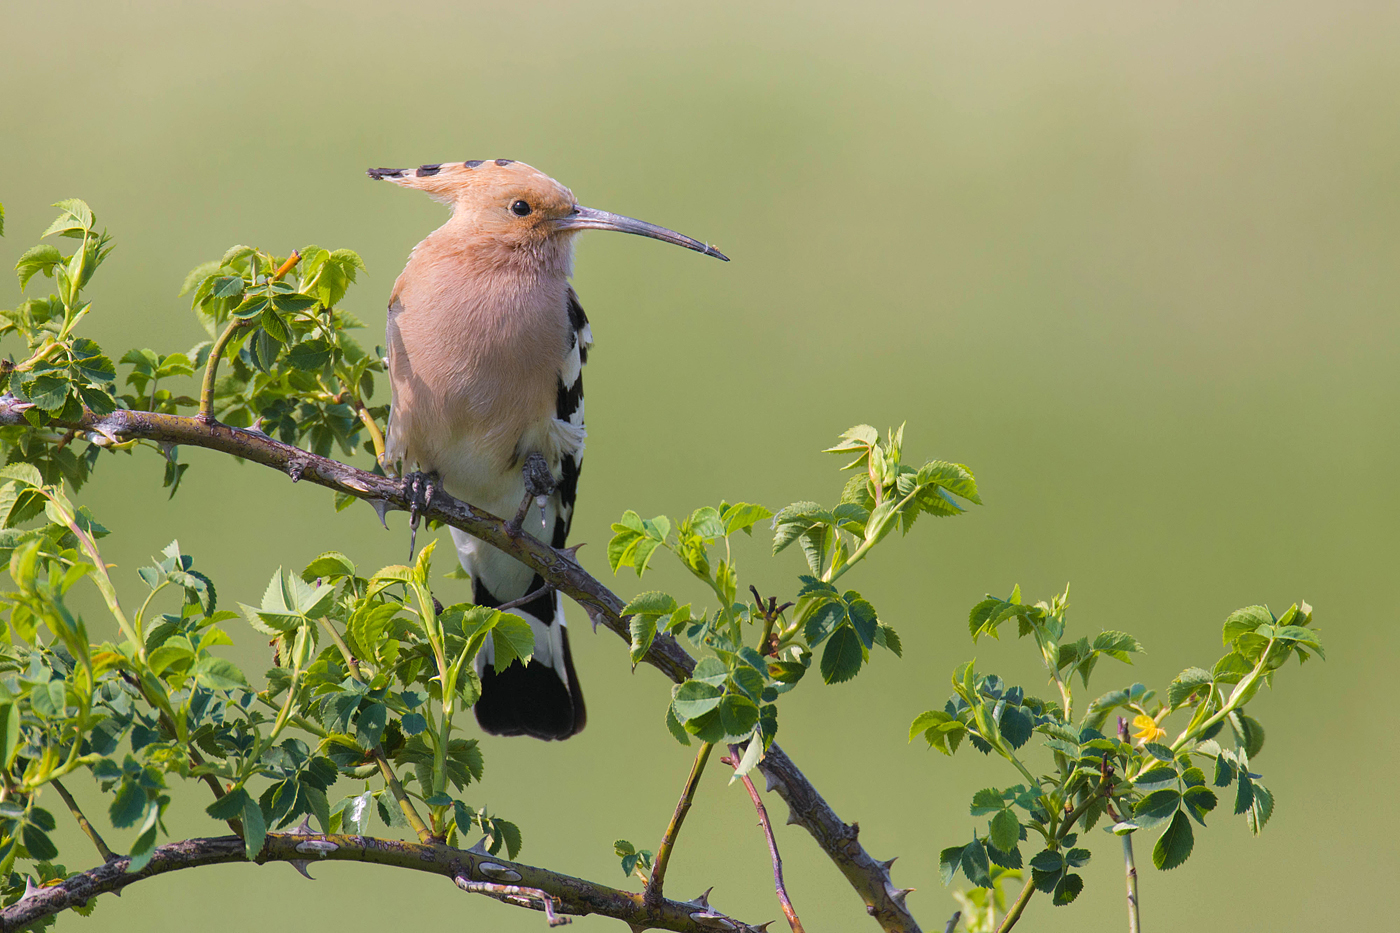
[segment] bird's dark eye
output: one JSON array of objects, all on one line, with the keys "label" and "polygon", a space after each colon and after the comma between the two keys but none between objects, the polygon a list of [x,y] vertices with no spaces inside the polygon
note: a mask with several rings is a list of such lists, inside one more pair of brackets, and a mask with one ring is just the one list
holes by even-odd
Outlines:
[{"label": "bird's dark eye", "polygon": [[532,209],[530,205],[525,200],[515,200],[511,206],[511,211],[518,216],[523,217],[529,215]]}]

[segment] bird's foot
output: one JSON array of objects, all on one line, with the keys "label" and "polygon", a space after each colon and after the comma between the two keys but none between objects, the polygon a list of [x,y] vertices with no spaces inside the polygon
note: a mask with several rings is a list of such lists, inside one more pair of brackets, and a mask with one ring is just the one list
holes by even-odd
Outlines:
[{"label": "bird's foot", "polygon": [[416,534],[422,511],[429,507],[440,482],[440,476],[435,472],[424,473],[415,471],[405,476],[403,480],[404,493],[409,502],[410,522],[410,550],[409,559],[412,560],[416,549]]},{"label": "bird's foot", "polygon": [[537,452],[527,455],[522,471],[526,493],[516,514],[507,524],[507,531],[513,537],[520,533],[523,523],[532,505],[538,506],[540,510],[542,531],[547,530],[545,509],[550,495],[554,492],[556,485],[553,475],[544,457]]}]

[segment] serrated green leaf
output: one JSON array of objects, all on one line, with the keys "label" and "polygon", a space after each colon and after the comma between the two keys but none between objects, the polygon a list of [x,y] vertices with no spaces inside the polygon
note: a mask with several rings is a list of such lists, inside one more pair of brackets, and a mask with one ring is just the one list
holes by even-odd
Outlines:
[{"label": "serrated green leaf", "polygon": [[630,657],[634,667],[640,662],[650,648],[657,632],[656,615],[637,614],[632,616],[629,625],[631,637]]},{"label": "serrated green leaf", "polygon": [[852,679],[859,671],[864,659],[861,642],[853,629],[848,626],[843,626],[835,631],[827,640],[822,655],[820,666],[823,679],[828,684],[840,683]]},{"label": "serrated green leaf", "polygon": [[1210,685],[1213,681],[1211,673],[1196,666],[1185,670],[1169,685],[1167,693],[1167,703],[1170,708],[1178,707],[1194,694],[1201,692],[1202,688]]},{"label": "serrated green leaf", "polygon": [[719,704],[722,692],[718,687],[696,680],[689,680],[677,686],[671,705],[679,722],[684,723],[701,716],[715,709]]},{"label": "serrated green leaf", "polygon": [[648,591],[637,595],[622,609],[621,615],[636,614],[645,614],[654,616],[663,615],[669,615],[677,610],[678,606],[674,598],[666,593],[658,591]]},{"label": "serrated green leaf", "polygon": [[1167,828],[1159,838],[1153,849],[1152,858],[1154,865],[1160,870],[1170,870],[1184,863],[1190,856],[1194,843],[1194,836],[1190,821],[1184,812],[1178,811]]},{"label": "serrated green leaf", "polygon": [[1020,824],[1014,812],[1009,809],[1002,809],[995,814],[990,821],[989,828],[989,840],[992,845],[1004,852],[1008,852],[1016,847],[1019,840]]}]

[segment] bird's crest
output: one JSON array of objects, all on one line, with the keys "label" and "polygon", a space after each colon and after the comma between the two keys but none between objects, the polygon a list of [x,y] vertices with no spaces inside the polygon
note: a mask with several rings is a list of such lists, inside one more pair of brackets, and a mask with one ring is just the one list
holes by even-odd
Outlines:
[{"label": "bird's crest", "polygon": [[551,188],[556,196],[564,195],[572,202],[572,194],[562,185],[525,163],[507,159],[496,159],[430,164],[408,169],[372,168],[366,172],[371,179],[390,181],[401,186],[422,190],[438,201],[451,205],[468,196],[510,187]]}]

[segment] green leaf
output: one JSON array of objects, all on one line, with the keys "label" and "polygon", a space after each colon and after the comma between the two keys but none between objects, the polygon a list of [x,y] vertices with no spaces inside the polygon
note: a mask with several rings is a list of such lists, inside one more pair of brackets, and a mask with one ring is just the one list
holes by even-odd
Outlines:
[{"label": "green leaf", "polygon": [[256,859],[264,844],[267,833],[267,828],[263,813],[258,801],[249,796],[245,795],[243,810],[243,821],[245,845],[245,853],[250,860]]},{"label": "green leaf", "polygon": [[1052,894],[1052,905],[1057,906],[1063,906],[1073,902],[1082,891],[1084,882],[1079,874],[1066,873],[1056,885]]},{"label": "green leaf", "polygon": [[494,658],[493,667],[499,673],[509,667],[512,662],[519,660],[523,666],[528,663],[535,650],[534,635],[529,623],[517,616],[497,613],[498,618],[492,628],[491,635],[493,642]]},{"label": "green leaf", "polygon": [[991,887],[989,872],[989,863],[985,847],[981,841],[975,839],[963,848],[961,868],[972,884],[982,887]]},{"label": "green leaf", "polygon": [[388,713],[387,708],[381,703],[371,703],[360,709],[355,723],[356,737],[362,747],[371,749],[379,745],[382,740],[387,721]]},{"label": "green leaf", "polygon": [[820,668],[824,682],[830,684],[844,682],[854,677],[859,671],[864,659],[861,642],[854,630],[848,626],[842,626],[827,640],[820,663]]},{"label": "green leaf", "polygon": [[692,680],[701,681],[717,687],[722,686],[728,678],[729,672],[723,661],[715,657],[704,657],[698,662],[691,676]]},{"label": "green leaf", "polygon": [[[994,788],[985,788],[975,792],[970,809],[970,815],[975,817],[999,812],[1006,807],[1006,803],[1001,793]],[[999,846],[997,847],[1005,849],[1007,847]]]},{"label": "green leaf", "polygon": [[1222,639],[1224,645],[1228,647],[1235,645],[1242,636],[1253,633],[1260,625],[1271,625],[1275,621],[1271,612],[1264,606],[1251,606],[1233,612],[1228,616],[1223,628]]},{"label": "green leaf", "polygon": [[687,746],[691,744],[689,735],[676,717],[673,707],[668,705],[666,712],[665,722],[668,730],[675,739],[682,745]]},{"label": "green leaf", "polygon": [[1189,820],[1184,812],[1178,811],[1165,831],[1159,838],[1153,849],[1152,858],[1154,865],[1160,870],[1170,870],[1184,863],[1190,856],[1194,843],[1193,831]]},{"label": "green leaf", "polygon": [[1175,784],[1178,778],[1175,768],[1168,766],[1157,766],[1141,774],[1133,783],[1134,787],[1141,791],[1150,792]]},{"label": "green leaf", "polygon": [[848,591],[842,596],[848,607],[847,613],[852,625],[866,652],[874,645],[879,626],[876,611],[872,605],[853,591]]},{"label": "green leaf", "polygon": [[197,266],[188,273],[178,294],[182,296],[199,288],[204,282],[217,273],[224,263],[217,261],[207,261]]},{"label": "green leaf", "polygon": [[109,819],[114,827],[121,828],[132,826],[144,814],[147,802],[146,790],[136,781],[128,776],[119,784],[116,795],[109,807]]},{"label": "green leaf", "polygon": [[992,817],[989,827],[989,842],[1004,853],[1014,849],[1019,841],[1020,831],[1020,824],[1014,812],[1009,809],[1002,809]]},{"label": "green leaf", "polygon": [[971,472],[964,465],[940,461],[930,461],[920,468],[915,478],[916,483],[920,485],[932,484],[947,490],[953,494],[977,504],[982,504],[978,492],[975,480]]},{"label": "green leaf", "polygon": [[634,667],[640,662],[650,648],[657,632],[656,619],[654,615],[637,614],[632,616],[629,625],[631,640],[630,658]]},{"label": "green leaf", "polygon": [[879,433],[877,429],[867,424],[860,424],[849,429],[841,435],[836,446],[824,450],[823,452],[848,452],[864,450],[877,443],[879,439]]},{"label": "green leaf", "polygon": [[22,254],[15,266],[21,289],[25,288],[32,277],[40,272],[49,277],[53,276],[54,267],[64,260],[56,246],[49,244],[40,244]]},{"label": "green leaf", "polygon": [[707,539],[717,539],[724,536],[725,532],[724,524],[717,509],[709,506],[704,506],[694,511],[688,519],[687,523],[692,533]]},{"label": "green leaf", "polygon": [[1093,641],[1092,646],[1093,650],[1101,652],[1124,662],[1128,662],[1127,653],[1141,653],[1143,649],[1138,641],[1132,636],[1122,632],[1110,631],[1102,631]]},{"label": "green leaf", "polygon": [[[1194,786],[1186,790],[1182,796],[1182,802],[1186,809],[1201,825],[1205,825],[1204,815],[1214,809],[1218,803],[1216,794],[1204,786]],[[1255,789],[1256,795],[1259,789],[1256,783]]]},{"label": "green leaf", "polygon": [[1265,731],[1261,724],[1254,718],[1243,713],[1237,713],[1239,727],[1242,734],[1242,743],[1249,758],[1253,759],[1261,753],[1265,742]]},{"label": "green leaf", "polygon": [[245,677],[236,665],[227,659],[205,656],[197,661],[193,671],[197,681],[204,686],[211,689],[227,691],[239,688],[250,689]]},{"label": "green leaf", "polygon": [[759,719],[759,710],[755,703],[742,695],[730,693],[724,696],[719,705],[720,724],[727,736],[733,740],[747,736],[752,732]]},{"label": "green leaf", "polygon": [[1169,685],[1167,693],[1167,700],[1169,708],[1175,708],[1179,706],[1192,696],[1202,692],[1202,688],[1208,686],[1214,681],[1210,672],[1197,667],[1193,667],[1185,670]]},{"label": "green leaf", "polygon": [[242,819],[244,805],[249,796],[246,790],[242,787],[238,787],[231,790],[205,807],[206,812],[215,819],[222,821]]},{"label": "green leaf", "polygon": [[886,624],[880,624],[877,630],[875,642],[895,654],[897,658],[902,658],[902,646],[900,638],[896,630]]},{"label": "green leaf", "polygon": [[718,687],[697,680],[688,680],[676,687],[673,697],[672,707],[678,720],[683,723],[708,713],[719,705],[722,692]]},{"label": "green leaf", "polygon": [[9,769],[13,763],[21,744],[21,710],[16,702],[7,702],[0,706],[0,768]]},{"label": "green leaf", "polygon": [[319,578],[333,579],[354,576],[356,568],[353,562],[343,554],[337,551],[327,551],[318,556],[303,570],[301,577],[304,582],[311,583]]},{"label": "green leaf", "polygon": [[803,631],[808,646],[814,648],[820,644],[845,623],[848,617],[848,605],[840,599],[827,599],[814,605],[808,612]]},{"label": "green leaf", "polygon": [[1253,834],[1258,835],[1267,823],[1273,811],[1274,805],[1274,799],[1272,793],[1261,784],[1255,782],[1252,789],[1253,793],[1250,807],[1246,814],[1249,827]]},{"label": "green leaf", "polygon": [[1140,826],[1146,828],[1160,824],[1177,812],[1181,794],[1176,789],[1163,789],[1150,793],[1134,806],[1134,821]]},{"label": "green leaf", "polygon": [[942,882],[945,886],[950,885],[961,866],[964,846],[944,848],[940,853],[940,875]]},{"label": "green leaf", "polygon": [[58,850],[46,832],[34,824],[26,821],[22,826],[21,833],[22,841],[31,858],[37,861],[49,861],[58,855]]},{"label": "green leaf", "polygon": [[66,199],[53,204],[61,211],[60,215],[41,236],[45,238],[55,234],[61,235],[91,230],[95,218],[89,206],[81,199]]},{"label": "green leaf", "polygon": [[754,524],[774,514],[763,506],[746,503],[735,503],[724,510],[721,516],[725,536],[741,530],[750,534]]},{"label": "green leaf", "polygon": [[1170,748],[1159,743],[1148,742],[1143,744],[1143,750],[1158,760],[1165,762],[1173,762],[1174,756]]},{"label": "green leaf", "polygon": [[642,613],[655,616],[660,615],[671,615],[678,607],[675,599],[668,594],[658,591],[648,591],[637,595],[622,610],[622,615]]}]

